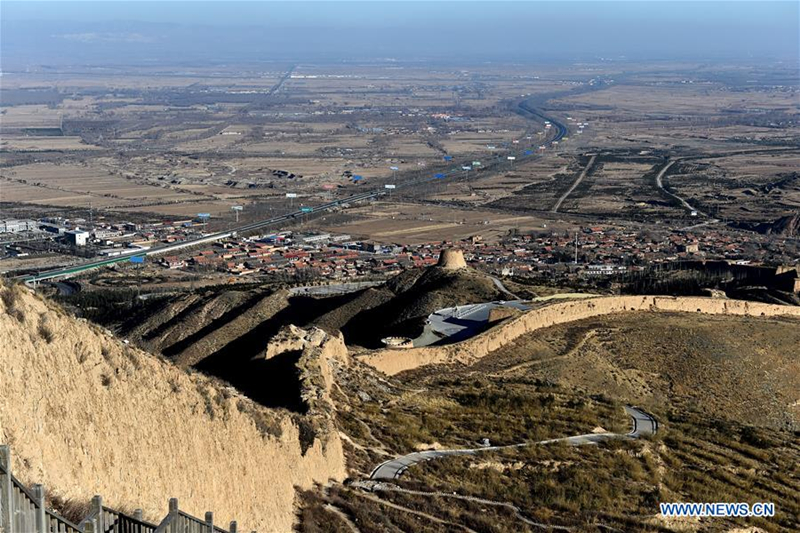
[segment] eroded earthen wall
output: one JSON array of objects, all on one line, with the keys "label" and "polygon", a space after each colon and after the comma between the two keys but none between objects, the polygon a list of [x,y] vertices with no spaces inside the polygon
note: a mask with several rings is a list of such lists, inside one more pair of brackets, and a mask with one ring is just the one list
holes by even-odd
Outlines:
[{"label": "eroded earthen wall", "polygon": [[661,312],[665,311],[752,316],[791,316],[800,317],[800,307],[787,306],[735,300],[691,297],[647,296],[608,296],[555,303],[526,313],[473,338],[448,346],[418,348],[402,350],[383,349],[360,356],[359,360],[389,375],[431,364],[459,362],[467,364],[486,355],[525,334],[542,328],[606,314],[634,311],[646,311]]}]

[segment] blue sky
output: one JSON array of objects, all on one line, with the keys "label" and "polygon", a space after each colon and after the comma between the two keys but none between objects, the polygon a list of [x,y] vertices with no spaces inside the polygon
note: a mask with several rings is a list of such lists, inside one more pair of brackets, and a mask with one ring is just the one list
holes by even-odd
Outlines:
[{"label": "blue sky", "polygon": [[[373,53],[383,56],[424,56],[482,58],[630,56],[658,58],[715,57],[798,57],[800,44],[800,2],[738,1],[651,1],[607,2],[602,0],[545,2],[419,1],[405,2],[385,1],[249,2],[113,0],[88,2],[56,1],[14,1],[2,0],[3,59],[22,54],[46,56],[59,48],[58,36],[82,33],[135,33],[169,47],[176,57],[183,53],[199,57],[213,52],[207,41],[216,38],[221,47],[219,56],[232,57],[237,53],[262,57],[277,54],[286,57],[295,49],[298,55],[329,52],[337,57]],[[152,53],[145,43],[120,45],[120,54]],[[255,28],[268,28],[273,32],[289,32],[283,39],[257,32]],[[70,51],[90,57],[92,51],[73,42]],[[165,25],[180,28],[166,35]]]},{"label": "blue sky", "polygon": [[[412,22],[421,15],[439,15],[442,23],[452,20],[469,19],[473,14],[480,13],[496,23],[510,22],[514,12],[528,16],[542,15],[583,18],[588,14],[610,20],[615,18],[632,19],[663,17],[675,20],[687,20],[696,17],[743,23],[767,23],[789,28],[798,26],[798,19],[790,16],[798,13],[798,1],[713,0],[701,2],[689,0],[658,1],[652,0],[621,1],[589,0],[529,1],[521,0],[499,1],[463,0],[402,0],[326,0],[308,1],[296,0],[262,1],[176,0],[104,0],[84,1],[62,0],[2,0],[3,16],[13,20],[28,19],[97,21],[118,20],[162,21],[213,24],[247,24],[255,22],[253,16],[270,16],[302,23],[317,23],[321,21],[356,24],[366,22],[388,24],[393,20]],[[187,8],[191,4],[196,4],[197,8]]]}]

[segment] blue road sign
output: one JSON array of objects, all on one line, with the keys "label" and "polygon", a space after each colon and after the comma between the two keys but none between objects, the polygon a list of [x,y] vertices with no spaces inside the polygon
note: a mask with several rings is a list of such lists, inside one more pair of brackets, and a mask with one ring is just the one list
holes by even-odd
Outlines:
[{"label": "blue road sign", "polygon": [[445,178],[445,174],[440,173],[436,173],[434,177],[438,179],[442,179]]},{"label": "blue road sign", "polygon": [[452,156],[445,156],[442,158],[446,161],[451,161],[453,159]]},{"label": "blue road sign", "polygon": [[354,175],[352,178],[353,181],[359,181],[363,179],[364,178],[360,175]]},{"label": "blue road sign", "polygon": [[301,207],[301,212],[306,213],[308,213],[313,212],[313,208],[311,207]]},{"label": "blue road sign", "polygon": [[135,256],[133,257],[132,257],[128,260],[132,263],[144,263],[145,261],[145,257],[143,256]]}]

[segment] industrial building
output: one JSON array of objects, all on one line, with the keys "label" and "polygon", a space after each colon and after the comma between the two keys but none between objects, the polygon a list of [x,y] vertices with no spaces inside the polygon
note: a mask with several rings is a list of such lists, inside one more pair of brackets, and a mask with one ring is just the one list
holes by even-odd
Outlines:
[{"label": "industrial building", "polygon": [[18,220],[0,220],[0,233],[19,233],[29,231],[33,231],[38,229],[38,222],[31,220]]},{"label": "industrial building", "polygon": [[85,246],[89,237],[89,232],[77,229],[65,232],[65,238],[67,243],[76,246]]}]

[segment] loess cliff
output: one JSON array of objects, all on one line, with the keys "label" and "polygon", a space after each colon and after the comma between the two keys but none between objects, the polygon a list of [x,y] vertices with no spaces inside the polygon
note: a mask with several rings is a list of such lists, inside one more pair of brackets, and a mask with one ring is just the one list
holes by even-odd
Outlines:
[{"label": "loess cliff", "polygon": [[342,444],[333,426],[329,393],[331,366],[348,364],[343,339],[319,331],[295,346],[301,396],[306,404],[305,415],[260,406],[222,382],[181,368],[119,341],[103,329],[67,315],[60,307],[41,299],[22,286],[0,286],[0,442],[12,445],[14,473],[26,483],[45,483],[50,493],[66,500],[82,501],[101,493],[107,505],[121,509],[143,508],[148,519],[157,520],[165,515],[168,497],[177,497],[184,511],[199,516],[212,509],[219,524],[237,519],[241,530],[267,532],[290,531],[295,518],[295,490],[346,477]]}]

